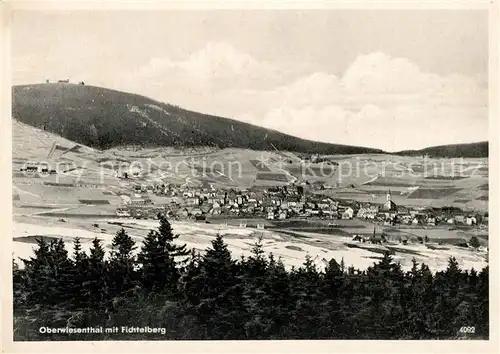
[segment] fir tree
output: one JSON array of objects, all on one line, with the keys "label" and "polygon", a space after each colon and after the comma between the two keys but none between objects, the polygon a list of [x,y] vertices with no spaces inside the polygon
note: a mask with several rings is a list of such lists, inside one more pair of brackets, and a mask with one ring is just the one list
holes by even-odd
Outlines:
[{"label": "fir tree", "polygon": [[138,261],[141,265],[141,280],[143,285],[147,291],[152,291],[165,292],[172,296],[177,296],[177,287],[180,276],[180,272],[179,265],[174,258],[181,257],[185,257],[181,265],[184,265],[187,261],[189,253],[185,244],[180,246],[173,243],[180,235],[174,235],[170,224],[164,215],[160,214],[158,216],[160,224],[158,231],[151,230],[144,241],[140,252],[138,256]]},{"label": "fir tree", "polygon": [[88,304],[96,304],[96,307],[100,308],[105,307],[109,298],[108,287],[106,282],[107,276],[107,265],[104,259],[105,255],[105,252],[102,246],[101,240],[96,237],[92,242],[92,246],[90,249],[90,254],[87,261],[86,260],[87,265],[85,273],[85,280],[83,284],[83,290]]},{"label": "fir tree", "polygon": [[243,273],[240,281],[244,284],[242,299],[248,315],[244,324],[246,338],[251,339],[260,339],[265,338],[271,327],[272,323],[269,319],[266,313],[266,307],[262,304],[266,303],[266,296],[264,291],[265,283],[267,276],[267,271],[268,263],[264,253],[261,234],[258,238],[251,249],[252,255],[245,260],[243,266]]},{"label": "fir tree", "polygon": [[325,337],[329,338],[331,336],[327,333],[334,333],[338,331],[342,321],[342,313],[340,310],[341,294],[344,284],[344,274],[342,265],[339,265],[336,260],[332,258],[326,266],[322,279],[322,296],[324,299],[324,305],[327,310],[322,313],[321,316],[323,327],[319,334],[321,338]]},{"label": "fir tree", "polygon": [[109,282],[113,296],[124,296],[125,293],[134,287],[136,278],[135,265],[135,259],[133,252],[135,249],[135,243],[130,236],[126,232],[122,227],[113,238],[112,245],[113,250],[111,251],[109,263]]},{"label": "fir tree", "polygon": [[71,301],[72,308],[81,308],[88,304],[88,300],[84,290],[83,284],[86,284],[88,273],[88,256],[82,250],[81,242],[78,236],[73,242],[73,266],[70,271],[71,285],[72,303]]},{"label": "fir tree", "polygon": [[280,257],[276,262],[272,253],[269,256],[269,262],[268,269],[264,285],[264,291],[266,296],[263,303],[265,312],[270,319],[271,325],[270,324],[268,339],[282,339],[286,337],[286,328],[291,319],[290,312],[292,297],[290,286],[289,276]]},{"label": "fir tree", "polygon": [[82,250],[81,242],[79,237],[76,237],[74,241],[74,245],[73,258],[75,262],[76,265],[81,264],[87,259],[87,255]]},{"label": "fir tree", "polygon": [[490,319],[489,312],[489,266],[486,266],[479,274],[479,282],[477,286],[476,295],[478,302],[474,307],[478,318],[477,332],[480,337],[484,339],[489,339],[489,323]]},{"label": "fir tree", "polygon": [[292,297],[292,302],[295,306],[292,312],[291,324],[293,324],[290,328],[294,338],[300,339],[305,338],[318,339],[319,332],[318,329],[318,318],[320,318],[322,312],[320,307],[321,289],[320,275],[314,262],[310,255],[306,255],[304,264],[294,272],[291,273],[290,282]]},{"label": "fir tree", "polygon": [[190,280],[186,283],[185,294],[190,301],[194,308],[200,323],[205,326],[207,337],[214,339],[234,339],[241,338],[242,332],[237,330],[240,323],[239,316],[243,310],[241,306],[241,293],[240,288],[236,286],[237,282],[236,273],[236,263],[232,260],[231,255],[221,235],[218,234],[200,260],[196,270],[191,272],[192,276]]},{"label": "fir tree", "polygon": [[34,256],[27,260],[23,259],[25,266],[25,270],[24,274],[25,280],[24,284],[29,300],[33,302],[38,302],[46,304],[55,304],[70,299],[70,293],[68,292],[70,285],[70,277],[71,261],[70,261],[62,239],[56,240],[52,240],[49,244],[43,237],[37,240],[38,247],[34,252]]}]

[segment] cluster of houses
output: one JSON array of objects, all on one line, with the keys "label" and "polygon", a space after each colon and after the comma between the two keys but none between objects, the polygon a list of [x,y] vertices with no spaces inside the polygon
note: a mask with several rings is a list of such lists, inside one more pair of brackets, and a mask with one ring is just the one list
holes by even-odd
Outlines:
[{"label": "cluster of houses", "polygon": [[403,224],[404,225],[414,225],[435,226],[441,224],[446,224],[450,225],[461,224],[472,226],[480,224],[488,221],[488,214],[482,215],[470,213],[464,213],[459,209],[444,209],[436,208],[414,207],[398,206],[392,201],[390,191],[388,191],[386,201],[382,206],[378,205],[374,205],[369,203],[362,205],[357,209],[356,216],[362,219],[369,219],[387,225]]},{"label": "cluster of houses", "polygon": [[[317,194],[308,194],[302,185],[278,186],[265,189],[236,190],[232,189],[218,189],[211,187],[178,187],[170,185],[137,185],[134,189],[134,195],[125,199],[125,207],[116,212],[118,216],[128,216],[134,214],[133,210],[140,209],[140,215],[156,215],[158,208],[171,217],[182,219],[191,218],[199,220],[205,220],[207,216],[215,216],[219,215],[245,217],[257,217],[269,220],[285,220],[292,217],[314,217],[326,219],[351,219],[356,218],[367,219],[379,224],[390,225],[398,224],[435,226],[439,224],[463,224],[472,226],[487,221],[487,217],[470,214],[465,214],[459,210],[447,211],[415,207],[397,206],[392,199],[390,191],[387,192],[386,202],[381,205],[345,200],[337,200]],[[151,194],[161,197],[162,203],[153,203]]]},{"label": "cluster of houses", "polygon": [[293,216],[335,218],[354,218],[354,208],[329,198],[323,198],[313,195],[306,197],[304,193],[304,187],[300,185],[273,187],[266,189],[244,190],[237,191],[233,189],[223,190],[217,190],[213,188],[180,188],[168,185],[142,186],[137,185],[134,189],[134,195],[124,199],[125,208],[120,208],[119,216],[126,216],[125,209],[142,208],[153,208],[153,203],[151,199],[151,194],[161,196],[161,205],[169,215],[180,218],[194,218],[201,215],[228,215],[254,217],[261,217],[270,220],[284,220]]},{"label": "cluster of houses", "polygon": [[19,171],[21,172],[25,172],[27,174],[37,174],[42,175],[57,174],[57,171],[54,169],[50,169],[46,166],[42,165],[38,166],[39,165],[26,165],[28,166],[21,167]]}]

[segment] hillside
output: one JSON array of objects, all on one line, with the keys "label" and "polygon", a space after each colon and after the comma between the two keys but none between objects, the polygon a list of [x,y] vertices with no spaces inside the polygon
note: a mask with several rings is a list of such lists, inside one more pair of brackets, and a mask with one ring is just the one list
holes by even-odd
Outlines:
[{"label": "hillside", "polygon": [[170,104],[161,103],[143,96],[92,86],[60,83],[13,86],[13,117],[22,122],[59,135],[65,138],[94,148],[105,149],[126,145],[139,145],[147,147],[169,146],[180,147],[209,146],[223,148],[233,147],[257,150],[272,150],[273,146],[280,150],[310,153],[335,154],[349,154],[378,153],[382,150],[359,147],[316,142],[302,139],[278,132],[235,120],[189,111]]},{"label": "hillside", "polygon": [[462,144],[444,145],[425,148],[420,150],[407,150],[393,153],[397,155],[414,156],[420,156],[427,155],[430,157],[439,157],[458,158],[460,157],[469,158],[488,157],[488,143],[488,141],[481,142]]}]

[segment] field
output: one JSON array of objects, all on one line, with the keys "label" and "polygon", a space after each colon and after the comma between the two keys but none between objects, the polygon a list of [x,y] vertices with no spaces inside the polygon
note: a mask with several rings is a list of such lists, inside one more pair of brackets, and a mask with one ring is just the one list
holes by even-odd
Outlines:
[{"label": "field", "polygon": [[271,171],[262,161],[254,160],[249,160],[250,162],[258,171],[269,172]]},{"label": "field", "polygon": [[428,188],[420,188],[409,194],[408,198],[413,199],[440,199],[448,196],[460,190],[461,189],[453,188],[432,188],[426,189]]},{"label": "field", "polygon": [[[203,148],[196,149],[156,148],[152,149],[130,148],[117,148],[101,151],[84,146],[71,149],[76,143],[14,121],[13,126],[13,172],[14,250],[17,256],[24,257],[32,252],[35,236],[64,237],[71,252],[71,241],[77,236],[82,237],[87,248],[92,238],[98,236],[108,244],[119,227],[124,226],[139,243],[148,231],[157,224],[153,221],[117,220],[114,216],[117,207],[123,206],[123,195],[131,196],[135,184],[154,184],[169,183],[179,186],[204,186],[208,188],[238,188],[263,187],[309,182],[305,187],[308,193],[318,193],[340,199],[349,199],[365,202],[383,203],[390,189],[394,203],[401,205],[430,206],[457,206],[470,210],[488,211],[488,180],[487,159],[466,159],[462,161],[434,159],[431,167],[416,158],[383,154],[335,155],[324,157],[339,164],[315,163],[306,168],[299,164],[300,158],[294,153],[230,148],[225,149]],[[377,233],[385,232],[392,238],[393,246],[384,247],[353,244],[350,240],[354,234],[371,235],[374,225],[360,220],[337,220],[335,227],[322,220],[291,220],[272,222],[256,219],[214,218],[211,224],[173,222],[174,230],[182,235],[181,241],[203,252],[218,231],[223,233],[235,257],[248,254],[257,235],[264,235],[265,251],[282,257],[287,268],[301,264],[309,253],[320,268],[332,257],[363,269],[380,257],[381,250],[391,251],[407,270],[414,255],[435,270],[445,268],[449,255],[455,255],[463,266],[479,269],[485,262],[485,252],[475,252],[455,245],[476,236],[487,246],[487,231],[440,228],[376,228]],[[59,171],[57,175],[28,175],[20,170],[30,164],[44,164]],[[402,238],[417,239],[426,235],[432,240],[429,245],[413,244],[403,246],[397,242]],[[424,173],[426,169],[439,176],[449,176],[451,172],[461,171],[460,178],[432,178]],[[124,181],[119,174],[124,171],[130,172],[131,177]],[[156,204],[164,202],[163,197],[150,196]],[[265,230],[257,229],[257,225],[265,225]],[[58,149],[53,146],[61,146],[69,149]]]},{"label": "field", "polygon": [[[114,148],[103,152],[80,145],[77,150],[65,150],[53,149],[53,145],[68,148],[76,146],[73,142],[15,121],[13,127],[13,148],[16,153],[13,159],[13,183],[20,188],[26,184],[35,184],[41,181],[49,183],[66,184],[98,184],[107,189],[127,190],[132,183],[166,183],[199,186],[205,183],[218,188],[231,187],[248,188],[254,186],[270,186],[302,182],[321,183],[328,189],[325,193],[341,198],[351,198],[362,201],[383,202],[386,192],[390,189],[395,196],[395,203],[402,205],[449,205],[464,206],[470,209],[487,210],[488,178],[487,159],[428,159],[383,154],[339,155],[324,156],[326,160],[337,162],[337,167],[326,163],[301,164],[298,155],[289,152],[259,151],[230,148],[219,150],[213,148],[185,149],[166,148],[140,149]],[[40,176],[28,176],[19,170],[29,162],[46,163],[60,172],[56,175]],[[119,173],[135,170],[139,172],[130,181],[117,179]],[[44,194],[32,190],[28,191],[37,195]],[[79,199],[95,199],[91,197]],[[460,203],[453,202],[460,199]]]},{"label": "field", "polygon": [[[172,221],[172,226],[175,233],[180,234],[179,243],[186,243],[188,247],[202,252],[210,246],[210,242],[218,233],[222,234],[234,257],[249,256],[251,248],[258,236],[262,236],[265,253],[282,259],[284,264],[288,269],[301,265],[309,253],[318,268],[323,269],[330,258],[340,261],[342,258],[347,266],[352,265],[363,270],[374,263],[386,251],[392,253],[395,260],[401,263],[403,268],[407,270],[411,268],[411,260],[414,256],[419,262],[425,262],[434,271],[446,268],[448,257],[455,256],[458,260],[461,267],[480,269],[486,264],[486,251],[474,251],[449,244],[442,245],[434,241],[426,245],[417,244],[405,245],[395,243],[391,245],[372,245],[352,242],[350,236],[327,234],[305,231],[293,231],[280,232],[280,228],[263,230],[220,224],[208,224]],[[92,239],[97,236],[104,242],[105,248],[109,250],[113,234],[122,227],[130,234],[139,246],[149,230],[158,226],[156,221],[118,219],[105,217],[86,221],[84,218],[76,218],[63,222],[43,217],[33,217],[29,219],[19,219],[15,221],[13,233],[14,241],[14,256],[23,258],[31,256],[36,237],[62,237],[69,252],[73,251],[72,241],[76,237],[81,237],[84,250],[88,250]]]},{"label": "field", "polygon": [[271,181],[284,182],[288,182],[288,179],[286,174],[282,173],[263,172],[259,172],[258,174],[257,172],[256,179],[258,180]]},{"label": "field", "polygon": [[290,165],[285,166],[285,169],[292,174],[297,177],[303,176],[322,177],[326,177],[333,176],[335,172],[335,168],[329,165],[311,166],[306,164],[301,165]]}]

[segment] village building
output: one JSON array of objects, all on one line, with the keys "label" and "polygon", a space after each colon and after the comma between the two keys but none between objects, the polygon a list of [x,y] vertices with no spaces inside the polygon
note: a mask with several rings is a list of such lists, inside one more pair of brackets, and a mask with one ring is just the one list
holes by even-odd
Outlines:
[{"label": "village building", "polygon": [[215,207],[215,205],[210,211],[211,214],[214,215],[220,215],[222,212],[222,210],[220,206]]},{"label": "village building", "polygon": [[192,206],[199,205],[199,201],[200,201],[198,197],[190,197],[186,199],[186,204],[190,206]]},{"label": "village building", "polygon": [[476,217],[472,216],[468,216],[467,218],[466,216],[465,223],[470,226],[475,225],[477,224],[477,220]]},{"label": "village building", "polygon": [[386,201],[383,206],[383,210],[388,211],[393,211],[397,210],[397,206],[392,200],[392,198],[390,190],[389,190],[386,196]]},{"label": "village building", "polygon": [[371,205],[373,206],[368,206],[362,207],[358,210],[357,215],[358,218],[369,219],[375,219],[376,216],[379,212],[379,208],[376,206]]},{"label": "village building", "polygon": [[195,220],[196,222],[201,221],[206,221],[206,215],[204,214],[200,214],[202,215],[195,215]]},{"label": "village building", "polygon": [[178,210],[176,214],[177,216],[178,217],[183,218],[187,218],[189,216],[189,212],[187,208],[182,208]]},{"label": "village building", "polygon": [[349,207],[347,207],[342,213],[342,219],[352,219],[354,216],[354,212],[353,208]]},{"label": "village building", "polygon": [[203,211],[199,208],[193,208],[190,213],[192,213],[190,214],[194,216],[198,215],[202,215],[203,213]]},{"label": "village building", "polygon": [[411,214],[407,213],[403,214],[398,214],[398,217],[401,223],[406,224],[410,224],[412,220],[412,218]]},{"label": "village building", "polygon": [[463,215],[456,215],[455,217],[455,221],[458,223],[464,223],[465,221],[465,216]]},{"label": "village building", "polygon": [[213,205],[206,203],[203,204],[198,207],[202,210],[203,214],[206,214],[210,212],[210,211],[213,207]]},{"label": "village building", "polygon": [[322,212],[325,217],[332,218],[336,215],[336,212],[335,212],[331,210],[323,210]]},{"label": "village building", "polygon": [[361,235],[357,234],[353,235],[353,236],[351,240],[353,241],[362,242],[364,241]]},{"label": "village building", "polygon": [[281,209],[288,209],[289,207],[289,203],[285,201],[281,203],[280,206]]},{"label": "village building", "polygon": [[379,244],[387,242],[387,240],[383,234],[379,235],[376,234],[375,227],[373,230],[373,233],[370,239],[370,242],[374,244]]}]

